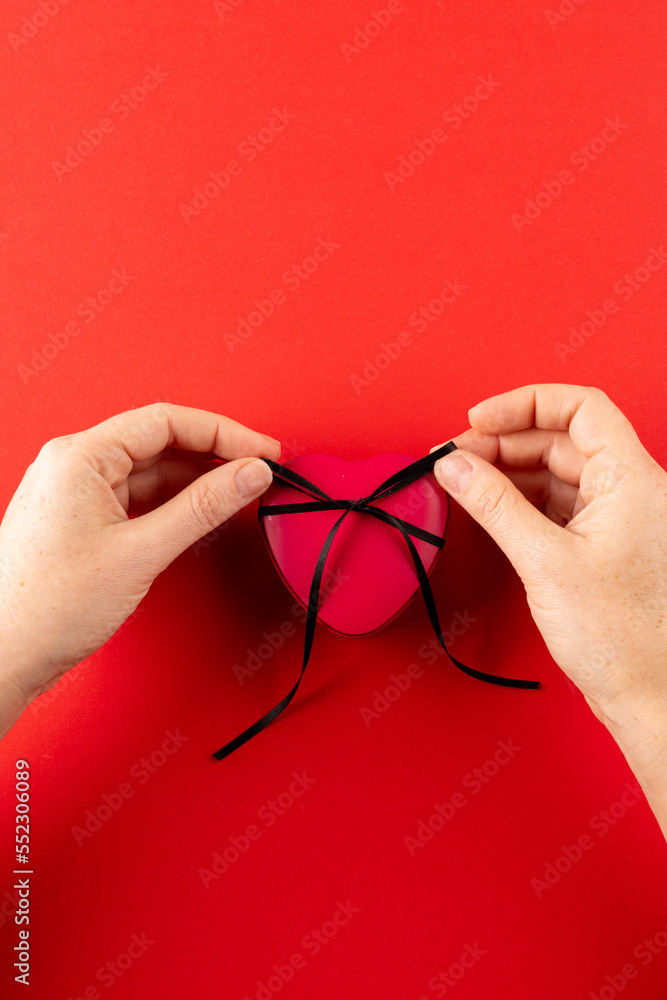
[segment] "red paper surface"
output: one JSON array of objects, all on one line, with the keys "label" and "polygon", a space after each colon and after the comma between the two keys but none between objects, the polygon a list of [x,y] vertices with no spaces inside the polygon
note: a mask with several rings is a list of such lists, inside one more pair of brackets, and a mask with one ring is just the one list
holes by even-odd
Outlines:
[{"label": "red paper surface", "polygon": [[[23,0],[3,8],[1,250],[3,266],[3,507],[45,439],[82,429],[123,410],[163,399],[218,411],[282,439],[288,456],[318,450],[353,461],[394,449],[418,456],[465,428],[468,407],[488,395],[536,381],[599,385],[627,413],[649,450],[665,464],[662,404],[664,380],[664,5],[651,2],[399,4],[329,4],[78,2]],[[665,842],[644,798],[619,805],[634,779],[620,751],[548,655],[529,615],[520,582],[493,542],[454,504],[447,547],[431,576],[444,628],[458,630],[451,649],[463,662],[502,675],[541,679],[540,691],[518,691],[476,682],[430,651],[430,624],[418,599],[382,633],[354,641],[319,628],[312,660],[297,698],[279,721],[221,764],[209,755],[275,704],[293,686],[301,661],[302,625],[276,650],[269,641],[292,616],[293,599],[272,567],[253,508],[195,552],[191,548],[158,579],[130,624],[26,713],[0,746],[3,810],[0,832],[0,991],[6,997],[247,998],[429,997],[659,1000],[667,982]],[[12,782],[16,758],[31,761],[34,870],[31,904],[31,987],[14,985]],[[585,834],[592,844],[539,898],[533,884]],[[413,857],[405,844],[438,807],[451,817]],[[416,663],[409,688],[369,720],[373,701]],[[99,829],[78,843],[73,830],[110,800]],[[255,654],[263,665],[241,686],[233,670]],[[204,885],[216,855],[234,858],[234,837],[239,857]]]}]

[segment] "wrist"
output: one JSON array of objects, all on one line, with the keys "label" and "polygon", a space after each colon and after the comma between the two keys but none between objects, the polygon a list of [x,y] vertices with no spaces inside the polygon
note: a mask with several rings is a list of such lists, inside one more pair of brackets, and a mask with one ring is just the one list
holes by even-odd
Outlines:
[{"label": "wrist", "polygon": [[22,702],[22,710],[34,700],[48,685],[47,677],[48,671],[38,650],[30,639],[28,630],[20,626],[17,621],[5,619],[0,626],[0,685],[4,699],[17,705]]},{"label": "wrist", "polygon": [[617,699],[602,710],[598,716],[620,748],[629,766],[637,778],[667,840],[667,691],[641,697],[635,696],[631,699]]},{"label": "wrist", "polygon": [[34,698],[26,695],[12,674],[6,668],[4,664],[0,668],[0,738],[4,737]]}]

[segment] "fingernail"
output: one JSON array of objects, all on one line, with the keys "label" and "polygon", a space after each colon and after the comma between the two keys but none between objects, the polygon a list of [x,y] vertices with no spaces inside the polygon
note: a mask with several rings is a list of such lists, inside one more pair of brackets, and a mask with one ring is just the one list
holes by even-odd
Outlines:
[{"label": "fingernail", "polygon": [[262,494],[272,481],[272,474],[268,464],[258,459],[243,465],[235,474],[234,481],[239,496],[245,499],[250,499]]},{"label": "fingernail", "polygon": [[442,443],[433,447],[429,450],[429,454],[432,453],[444,445],[451,442],[451,438],[450,441]]},{"label": "fingernail", "polygon": [[267,441],[268,439],[275,447],[279,457],[282,449],[281,442],[271,437],[267,437]]},{"label": "fingernail", "polygon": [[448,491],[457,493],[463,491],[473,473],[473,466],[458,452],[454,452],[438,460],[433,467],[436,477]]}]

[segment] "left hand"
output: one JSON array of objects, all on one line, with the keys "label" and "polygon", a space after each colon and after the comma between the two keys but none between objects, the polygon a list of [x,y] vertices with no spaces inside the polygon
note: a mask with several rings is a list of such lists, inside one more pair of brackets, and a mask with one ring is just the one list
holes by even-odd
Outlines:
[{"label": "left hand", "polygon": [[[144,597],[155,577],[189,546],[265,491],[273,477],[267,464],[247,456],[279,459],[280,443],[221,415],[161,402],[117,415],[87,430],[48,441],[26,473],[0,524],[0,631],[3,653],[0,663],[0,680],[22,694],[25,704],[57,682],[61,674],[96,651],[116,631]],[[149,511],[137,517],[128,517],[139,508]],[[225,465],[212,464],[215,459],[230,459]]]}]

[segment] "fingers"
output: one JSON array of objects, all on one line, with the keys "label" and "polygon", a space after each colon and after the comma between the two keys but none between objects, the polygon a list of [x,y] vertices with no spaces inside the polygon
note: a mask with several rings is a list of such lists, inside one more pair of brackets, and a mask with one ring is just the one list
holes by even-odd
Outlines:
[{"label": "fingers", "polygon": [[551,521],[526,499],[516,485],[496,467],[470,451],[457,450],[435,462],[434,471],[436,479],[493,538],[510,560],[524,581],[538,559],[552,552],[557,544],[568,545],[574,538],[566,532],[556,532]]},{"label": "fingers", "polygon": [[453,439],[458,448],[472,451],[491,463],[513,467],[544,466],[559,479],[574,486],[579,486],[581,473],[586,463],[585,457],[579,452],[567,431],[531,428],[512,433],[499,435],[484,434],[474,429],[467,431]]},{"label": "fingers", "polygon": [[483,400],[469,411],[471,427],[487,434],[504,435],[534,427],[550,430],[568,431],[576,448],[585,457],[591,457],[606,448],[625,450],[629,447],[637,448],[639,442],[630,422],[605,394],[597,388],[563,384],[533,384]]},{"label": "fingers", "polygon": [[547,469],[535,470],[523,470],[504,470],[504,473],[523,495],[552,521],[560,526],[567,524],[575,515],[575,507],[580,497],[578,487],[565,483]]},{"label": "fingers", "polygon": [[218,526],[265,491],[272,481],[272,474],[268,464],[258,459],[238,459],[217,467],[209,472],[200,476],[174,497],[152,511],[130,521],[124,526],[124,536],[148,565],[150,573],[155,577],[189,546]]},{"label": "fingers", "polygon": [[[572,518],[579,495],[579,477],[586,460],[578,453],[566,432],[549,432],[533,429],[499,437],[470,429],[452,439],[459,449],[472,452],[489,463],[506,466],[501,471],[520,491],[525,497],[555,523],[562,525]],[[546,467],[538,469],[526,468],[544,463]]]},{"label": "fingers", "polygon": [[132,508],[138,508],[154,502],[163,502],[171,498],[203,474],[217,467],[213,461],[186,461],[162,458],[139,470],[131,473],[127,478],[115,491],[117,498],[126,511]]},{"label": "fingers", "polygon": [[280,452],[280,443],[268,436],[255,431],[227,417],[207,411],[165,403],[158,403],[119,414],[78,435],[80,449],[88,449],[101,474],[115,487],[135,467],[134,463],[148,462],[168,447],[197,452],[210,452],[220,458],[233,459],[250,456],[278,459]]},{"label": "fingers", "polygon": [[[491,463],[496,461],[498,453],[498,439],[497,435],[483,432],[476,429],[471,428],[450,439],[455,443],[458,449],[471,451],[477,454],[482,458]],[[442,445],[436,445],[429,450],[432,452]]]}]

